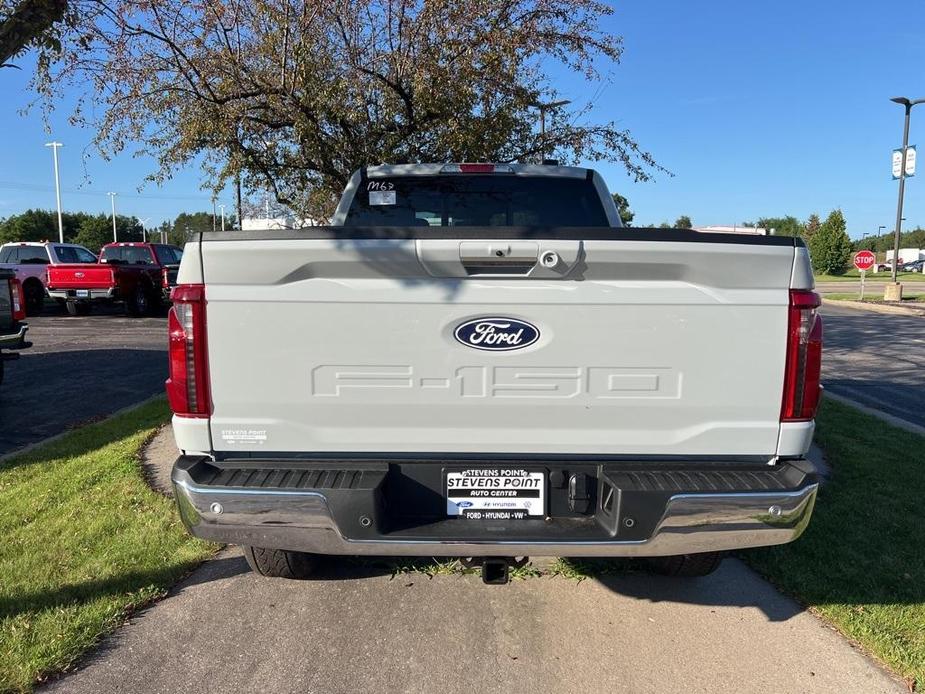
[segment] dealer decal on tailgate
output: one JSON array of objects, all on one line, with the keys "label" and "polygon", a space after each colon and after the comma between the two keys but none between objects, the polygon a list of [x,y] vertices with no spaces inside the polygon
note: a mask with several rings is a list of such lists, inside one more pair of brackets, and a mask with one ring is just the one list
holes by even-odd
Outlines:
[{"label": "dealer decal on tailgate", "polygon": [[469,469],[458,471],[447,471],[446,477],[447,516],[479,520],[512,520],[545,516],[545,474],[541,472],[531,472],[521,469]]}]

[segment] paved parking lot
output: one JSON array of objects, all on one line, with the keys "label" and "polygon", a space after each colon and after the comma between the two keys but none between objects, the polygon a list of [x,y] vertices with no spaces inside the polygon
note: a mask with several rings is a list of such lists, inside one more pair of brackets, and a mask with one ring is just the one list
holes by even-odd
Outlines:
[{"label": "paved parking lot", "polygon": [[56,434],[64,430],[107,415],[163,391],[163,383],[166,377],[166,318],[160,317],[135,319],[125,316],[120,308],[99,309],[87,317],[69,317],[61,307],[49,303],[43,315],[29,318],[29,337],[34,347],[21,351],[21,359],[6,364],[5,378],[0,390],[0,455]]},{"label": "paved parking lot", "polygon": [[882,314],[850,308],[827,305],[821,310],[825,321],[825,337],[823,363],[823,384],[830,391],[921,426],[925,426],[925,318],[910,316]]}]

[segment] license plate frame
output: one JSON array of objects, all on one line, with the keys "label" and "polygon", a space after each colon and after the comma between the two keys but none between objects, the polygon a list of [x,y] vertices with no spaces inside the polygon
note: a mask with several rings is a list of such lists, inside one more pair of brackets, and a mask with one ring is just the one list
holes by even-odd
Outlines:
[{"label": "license plate frame", "polygon": [[451,469],[444,472],[443,490],[446,503],[446,513],[449,518],[472,520],[516,520],[543,519],[546,514],[547,488],[548,484],[546,471],[512,467],[508,468],[472,466],[464,468]]},{"label": "license plate frame", "polygon": [[78,298],[89,298],[90,294],[89,290],[85,289],[77,289],[75,292],[75,296]]}]

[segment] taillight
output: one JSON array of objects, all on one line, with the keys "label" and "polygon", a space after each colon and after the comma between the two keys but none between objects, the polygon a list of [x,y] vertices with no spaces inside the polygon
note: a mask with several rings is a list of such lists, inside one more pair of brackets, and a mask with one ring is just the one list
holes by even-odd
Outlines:
[{"label": "taillight", "polygon": [[822,317],[816,312],[821,303],[819,295],[809,290],[790,290],[787,348],[781,421],[808,421],[814,418],[821,391],[820,381],[823,334]]},{"label": "taillight", "polygon": [[481,163],[462,163],[460,164],[446,164],[441,169],[441,173],[513,173],[513,168],[509,165],[503,164]]},{"label": "taillight", "polygon": [[23,321],[26,317],[24,292],[22,284],[20,280],[14,278],[10,280],[10,294],[12,309],[12,319],[15,321]]},{"label": "taillight", "polygon": [[171,293],[172,306],[168,313],[168,341],[169,377],[165,384],[170,407],[176,415],[188,417],[208,417],[211,413],[211,403],[207,357],[205,287],[200,284],[186,284],[176,286]]},{"label": "taillight", "polygon": [[169,287],[168,272],[167,268],[163,268],[162,271],[162,287],[165,288]]}]

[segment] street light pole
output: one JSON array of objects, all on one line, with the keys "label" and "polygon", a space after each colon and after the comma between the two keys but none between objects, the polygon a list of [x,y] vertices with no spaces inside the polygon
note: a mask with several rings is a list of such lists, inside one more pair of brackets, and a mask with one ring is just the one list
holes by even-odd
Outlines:
[{"label": "street light pole", "polygon": [[116,192],[109,192],[110,193],[106,193],[111,197],[112,218],[113,234],[113,238],[114,242],[117,242],[116,212],[115,211],[115,200]]},{"label": "street light pole", "polygon": [[905,171],[908,146],[908,140],[912,106],[925,102],[923,98],[912,100],[905,97],[892,97],[891,101],[903,105],[905,110],[904,129],[902,149],[902,161],[899,180],[899,187],[894,242],[894,252],[891,275],[893,284],[897,284],[898,257],[900,242],[905,180],[906,175]]},{"label": "street light pole", "polygon": [[57,208],[57,212],[59,233],[59,242],[64,243],[63,227],[61,203],[60,190],[58,160],[57,151],[59,147],[63,146],[61,142],[53,141],[44,146],[53,148],[53,152],[55,183]]},{"label": "street light pole", "polygon": [[538,109],[540,114],[541,144],[541,163],[546,157],[546,140],[545,115],[548,110],[552,110],[571,103],[571,100],[561,100],[557,101],[544,103],[537,101],[530,104]]},{"label": "street light pole", "polygon": [[223,204],[219,204],[219,207],[221,215],[221,231],[225,232],[225,205]]}]

